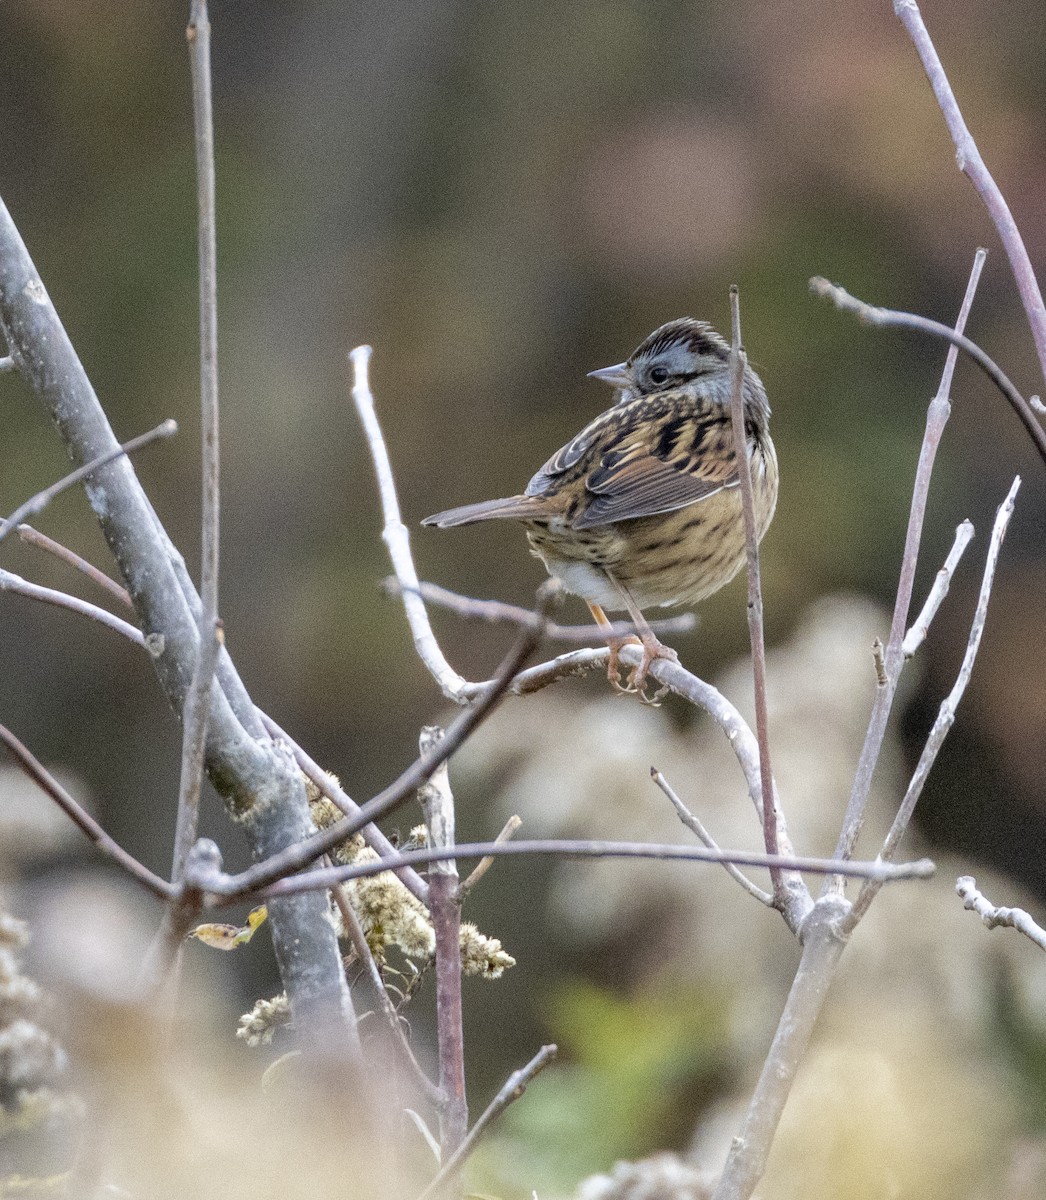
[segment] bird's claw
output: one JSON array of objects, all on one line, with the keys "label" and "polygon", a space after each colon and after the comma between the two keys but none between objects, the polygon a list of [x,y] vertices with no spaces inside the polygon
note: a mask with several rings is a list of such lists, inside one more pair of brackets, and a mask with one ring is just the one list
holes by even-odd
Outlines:
[{"label": "bird's claw", "polygon": [[609,648],[608,669],[607,673],[609,682],[614,692],[619,695],[635,694],[638,689],[634,686],[635,668],[631,671],[625,683],[621,682],[621,674],[620,651],[624,646],[632,644],[641,644],[637,637],[632,636],[625,638],[613,638],[608,641]]},{"label": "bird's claw", "polygon": [[[678,663],[678,653],[656,640],[650,642],[634,637],[624,639],[613,639],[610,643],[610,653],[608,661],[608,679],[615,693],[621,695],[636,694],[644,704],[654,707],[660,706],[660,702],[670,689],[662,685],[653,696],[648,696],[646,689],[648,672],[653,662],[659,658]],[[642,644],[643,655],[639,664],[632,669],[626,681],[621,683],[620,649],[629,644]]]}]

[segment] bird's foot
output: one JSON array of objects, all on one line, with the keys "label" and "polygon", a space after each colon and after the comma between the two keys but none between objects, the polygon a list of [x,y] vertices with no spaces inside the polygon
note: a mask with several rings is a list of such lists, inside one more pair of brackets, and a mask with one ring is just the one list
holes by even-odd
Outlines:
[{"label": "bird's foot", "polygon": [[662,686],[652,696],[647,695],[646,682],[648,671],[655,660],[662,659],[672,662],[678,662],[678,655],[676,651],[660,642],[652,633],[641,639],[643,647],[643,656],[639,664],[632,673],[628,681],[629,687],[636,692],[643,703],[656,708],[664,696],[668,694],[669,688]]},{"label": "bird's foot", "polygon": [[[678,653],[652,636],[642,638],[611,639],[610,644],[610,657],[608,663],[608,678],[615,692],[622,694],[637,694],[643,703],[653,706],[659,706],[660,701],[670,690],[666,687],[662,687],[651,697],[646,692],[647,675],[652,664],[657,658],[678,663]],[[624,645],[640,644],[644,647],[640,663],[632,669],[625,683],[621,683],[619,654]]]},{"label": "bird's foot", "polygon": [[610,684],[615,693],[622,695],[635,693],[637,689],[632,684],[632,678],[635,673],[634,669],[624,685],[621,680],[621,674],[620,651],[624,646],[641,644],[639,638],[634,635],[622,638],[608,638],[609,653],[607,677]]}]

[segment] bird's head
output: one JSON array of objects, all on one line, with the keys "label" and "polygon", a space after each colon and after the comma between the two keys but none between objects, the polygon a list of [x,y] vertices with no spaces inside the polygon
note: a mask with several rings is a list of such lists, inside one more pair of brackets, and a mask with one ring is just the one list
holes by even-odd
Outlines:
[{"label": "bird's head", "polygon": [[590,372],[590,376],[608,383],[621,392],[621,402],[668,389],[684,386],[702,376],[729,370],[729,344],[707,323],[687,316],[670,321],[658,328],[642,342],[625,362]]}]

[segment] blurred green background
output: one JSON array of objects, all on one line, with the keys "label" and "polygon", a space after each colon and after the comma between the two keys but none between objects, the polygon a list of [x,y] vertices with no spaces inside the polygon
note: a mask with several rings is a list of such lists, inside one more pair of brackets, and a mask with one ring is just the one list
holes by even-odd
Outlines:
[{"label": "blurred green background", "polygon": [[[387,567],[371,470],[348,395],[347,349],[373,343],[373,382],[421,575],[470,594],[527,603],[543,574],[514,526],[443,532],[417,529],[420,517],[444,507],[520,490],[539,463],[608,402],[586,371],[621,360],[656,324],[686,313],[728,326],[728,284],[740,284],[746,346],[770,393],[783,480],[778,513],[763,553],[769,639],[786,638],[811,600],[840,588],[891,602],[926,403],[936,388],[944,348],[901,333],[871,331],[807,295],[807,278],[823,273],[868,300],[953,320],[976,246],[991,250],[969,329],[1027,394],[1044,386],[1004,255],[953,149],[915,54],[887,3],[666,2],[458,3],[219,0],[213,5],[219,229],[223,452],[222,608],[229,647],[253,695],[362,801],[414,756],[419,725],[448,714],[413,652],[401,610],[378,589]],[[140,454],[136,465],[168,529],[192,566],[198,555],[196,240],[190,93],[183,34],[188,4],[25,0],[0,5],[0,188],[121,438],[176,416],[182,435]],[[971,517],[979,535],[938,621],[902,723],[912,759],[961,658],[990,520],[1015,471],[1025,475],[977,671],[919,817],[935,843],[1013,872],[1046,898],[1042,636],[1046,473],[1004,402],[967,364],[959,364],[954,407],[935,477],[916,599],[920,603],[961,519]],[[9,596],[0,600],[0,716],[41,758],[82,775],[109,830],[157,870],[168,869],[180,737],[146,662],[101,629]],[[1011,204],[1037,266],[1046,254],[1046,26],[1037,0],[955,0],[923,9],[972,129]],[[19,377],[0,376],[0,508],[7,512],[67,469],[63,448]],[[740,580],[702,606],[698,631],[677,643],[685,664],[707,677],[748,644]],[[556,939],[511,921],[518,893],[545,868],[509,869],[476,900],[478,922],[556,971]],[[448,657],[468,677],[485,677],[512,635],[435,615]],[[107,553],[81,495],[67,494],[38,523],[103,566]],[[60,567],[8,541],[3,565],[44,583],[76,588]],[[463,836],[498,832],[481,794],[461,795]],[[261,951],[242,962],[245,997],[273,982]],[[206,826],[235,857],[243,853],[212,796]],[[526,1005],[505,1061],[539,1034],[540,1020]],[[506,1066],[497,1056],[473,1066],[486,1088]],[[573,686],[580,702],[606,688],[595,678]]]}]

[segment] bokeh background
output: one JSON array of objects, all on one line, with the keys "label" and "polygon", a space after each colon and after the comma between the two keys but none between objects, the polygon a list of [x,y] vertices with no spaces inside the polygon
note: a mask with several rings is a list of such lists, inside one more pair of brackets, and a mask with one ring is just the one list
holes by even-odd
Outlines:
[{"label": "bokeh background", "polygon": [[[414,756],[418,726],[448,713],[412,650],[401,610],[378,587],[388,570],[369,460],[349,401],[346,350],[364,340],[374,345],[373,382],[421,575],[470,594],[527,603],[542,575],[516,528],[493,526],[443,533],[415,527],[435,509],[512,492],[609,398],[585,372],[621,360],[652,327],[684,312],[728,325],[728,285],[740,284],[747,349],[769,388],[782,475],[780,506],[763,554],[769,641],[791,639],[818,598],[841,590],[891,602],[920,434],[945,352],[908,334],[867,330],[808,295],[807,278],[826,274],[865,299],[953,320],[976,246],[991,250],[969,329],[1027,394],[1043,387],[1011,276],[987,216],[964,177],[914,51],[886,2],[601,3],[220,0],[214,6],[223,432],[222,608],[230,649],[253,695],[362,801]],[[198,561],[198,499],[195,199],[184,4],[26,0],[0,5],[0,188],[121,438],[176,416],[183,434],[141,454],[136,465],[176,544]],[[1046,473],[1001,397],[963,363],[935,477],[916,598],[920,603],[961,519],[971,517],[979,536],[939,618],[900,717],[899,762],[911,764],[962,654],[990,519],[1016,471],[1025,476],[975,677],[919,812],[923,836],[966,868],[997,867],[1046,900],[1042,638]],[[180,735],[146,663],[102,630],[10,596],[0,600],[0,717],[46,761],[78,775],[109,830],[157,870],[168,868]],[[952,2],[924,10],[971,127],[1021,226],[1034,264],[1046,257],[1046,26],[1036,0]],[[528,963],[516,977],[467,997],[475,1037],[498,1028],[497,1047],[472,1059],[479,1098],[551,1030],[566,987],[595,986],[620,997],[633,967],[610,970],[596,949],[580,964],[539,901],[549,868],[508,866],[475,898],[475,918]],[[62,446],[19,377],[0,375],[0,508],[7,512],[67,469]],[[714,676],[747,646],[741,581],[702,606],[698,630],[677,643],[685,664]],[[435,615],[450,660],[472,678],[488,674],[511,634]],[[40,527],[104,566],[107,553],[81,495],[69,493],[42,517]],[[494,777],[478,772],[460,787],[462,835],[493,836],[504,816]],[[218,972],[233,1007],[275,987],[271,959],[254,946]],[[3,565],[46,584],[76,588],[59,566],[7,541]],[[205,824],[235,862],[243,850],[212,796]],[[596,677],[563,691],[575,709],[605,697]],[[666,718],[685,735],[693,717],[669,704]],[[44,890],[56,872],[50,858],[32,876]],[[556,709],[532,741],[555,738]]]}]

